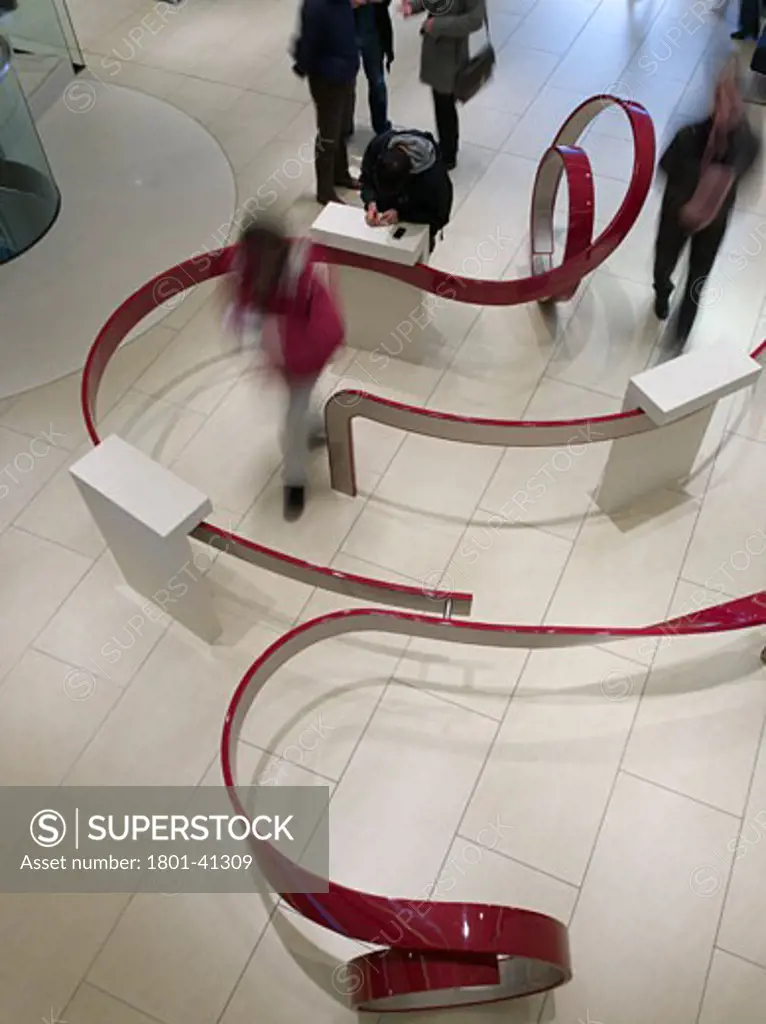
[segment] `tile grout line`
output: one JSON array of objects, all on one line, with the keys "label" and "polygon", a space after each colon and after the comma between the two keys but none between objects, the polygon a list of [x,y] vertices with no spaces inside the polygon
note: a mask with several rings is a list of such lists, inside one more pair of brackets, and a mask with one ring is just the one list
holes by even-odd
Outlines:
[{"label": "tile grout line", "polygon": [[636,771],[622,767],[620,770],[621,774],[672,795],[695,803],[709,810],[732,818],[741,823],[743,815],[728,810],[685,792],[640,774]]}]

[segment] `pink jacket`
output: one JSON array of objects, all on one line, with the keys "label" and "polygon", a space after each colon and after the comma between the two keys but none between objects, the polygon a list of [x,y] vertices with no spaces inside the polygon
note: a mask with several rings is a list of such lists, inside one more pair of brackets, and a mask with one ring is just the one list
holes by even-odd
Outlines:
[{"label": "pink jacket", "polygon": [[[293,245],[288,267],[283,280],[270,308],[264,310],[262,343],[264,351],[275,370],[288,381],[309,379],[318,376],[345,340],[345,328],[337,301],[315,258],[313,246],[306,241],[297,241]],[[241,318],[247,311],[240,308],[235,314]],[[236,259],[232,267],[235,273],[238,269]]]}]

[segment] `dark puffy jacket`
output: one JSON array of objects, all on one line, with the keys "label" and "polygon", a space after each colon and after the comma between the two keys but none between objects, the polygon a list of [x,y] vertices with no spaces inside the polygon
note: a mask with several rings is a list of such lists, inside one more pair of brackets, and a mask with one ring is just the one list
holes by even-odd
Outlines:
[{"label": "dark puffy jacket", "polygon": [[[677,133],[659,161],[659,168],[667,177],[663,205],[674,210],[680,209],[691,199],[699,182],[703,160],[713,121],[709,119],[684,127]],[[716,218],[727,217],[736,200],[736,184],[752,167],[759,155],[760,143],[745,119],[739,126],[730,133],[727,152],[721,163],[731,168],[734,174],[735,182]]]},{"label": "dark puffy jacket", "polygon": [[356,79],[361,64],[356,38],[354,12],[350,0],[304,0],[301,12],[299,35],[294,52],[296,68],[306,75],[339,83],[348,83]]},{"label": "dark puffy jacket", "polygon": [[[453,187],[433,136],[429,133],[412,129],[405,132],[393,129],[371,140],[365,152],[361,170],[362,199],[366,208],[373,201],[381,212],[392,209],[396,210],[400,220],[413,223],[430,225],[432,244],[436,235],[449,221],[453,199]],[[385,194],[378,185],[377,164],[396,136],[417,135],[433,147],[435,158],[431,166],[418,173],[411,173],[402,192],[397,195]]]}]

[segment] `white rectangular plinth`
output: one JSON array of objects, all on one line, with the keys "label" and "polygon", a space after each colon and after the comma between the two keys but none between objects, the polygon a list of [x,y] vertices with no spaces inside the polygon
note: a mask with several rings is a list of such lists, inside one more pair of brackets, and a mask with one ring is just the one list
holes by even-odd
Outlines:
[{"label": "white rectangular plinth", "polygon": [[[407,223],[393,226],[371,226],[366,223],[364,210],[356,206],[328,203],[311,226],[309,234],[312,241],[326,246],[361,255],[388,260],[394,263],[412,266],[427,259],[429,252],[429,230],[427,226]],[[402,238],[395,238],[394,234],[401,227],[404,231]]]},{"label": "white rectangular plinth", "polygon": [[761,372],[761,365],[746,354],[727,348],[711,347],[692,351],[634,376],[628,384],[623,409],[640,408],[658,427],[653,430],[613,442],[595,501],[603,511],[609,514],[628,507],[653,491],[681,486],[690,477],[718,400],[753,384]]},{"label": "white rectangular plinth", "polygon": [[636,375],[631,379],[626,396],[626,407],[641,408],[659,426],[682,418],[733,393],[754,383],[761,372],[761,365],[746,354],[728,348],[712,347],[694,350]]},{"label": "white rectangular plinth", "polygon": [[196,564],[188,535],[213,508],[209,498],[118,437],[110,436],[70,468],[70,472],[97,525],[129,585],[208,642],[213,642],[220,634],[221,628],[214,611],[205,568]]},{"label": "white rectangular plinth", "polygon": [[70,472],[76,480],[103,495],[150,531],[162,538],[176,532],[187,534],[213,510],[210,499],[200,491],[180,479],[167,469],[117,436],[112,434],[70,468]]},{"label": "white rectangular plinth", "polygon": [[608,515],[624,510],[652,493],[662,489],[682,487],[685,480],[690,476],[715,407],[711,405],[681,420],[647,432],[612,441],[609,455],[595,500],[600,509]]},{"label": "white rectangular plinth", "polygon": [[[427,297],[422,291],[390,277],[353,267],[341,267],[336,278],[339,283],[347,334],[347,343],[354,348],[381,353],[381,359],[392,357],[418,363],[422,361],[427,351],[439,344],[426,301]],[[366,224],[364,210],[358,207],[330,203],[320,213],[310,231],[312,241],[336,249],[407,266],[427,261],[429,254],[429,228],[423,225],[402,224],[406,234],[400,239],[393,238],[396,227],[373,227]]]}]

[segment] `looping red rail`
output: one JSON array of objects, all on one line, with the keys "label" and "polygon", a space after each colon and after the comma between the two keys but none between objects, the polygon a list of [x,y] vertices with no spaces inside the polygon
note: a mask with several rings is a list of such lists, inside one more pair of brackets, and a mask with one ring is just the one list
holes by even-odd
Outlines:
[{"label": "looping red rail", "polygon": [[[398,900],[357,891],[303,874],[305,894],[294,893],[301,870],[262,844],[257,845],[265,872],[276,881],[291,879],[285,900],[305,917],[331,930],[377,948],[340,967],[339,984],[357,1008],[390,1012],[492,1002],[549,990],[572,976],[566,926],[534,911],[469,903]],[[568,118],[538,168],[531,209],[532,276],[514,281],[463,279],[456,300],[481,305],[510,305],[533,301],[557,301],[571,296],[584,276],[598,267],[627,235],[639,213],[651,184],[654,166],[654,132],[648,113],[636,103],[599,95],[585,102]],[[562,647],[665,634],[696,634],[766,625],[766,592],[642,629],[519,626],[450,621],[450,613],[470,610],[471,595],[446,591],[422,592],[305,563],[203,522],[194,536],[272,571],[332,590],[415,608],[434,601],[443,605],[444,618],[400,612],[368,610],[334,613],[295,628],[270,647],[253,665],[239,684],[226,717],[221,749],[223,776],[237,806],[235,755],[242,722],[257,694],[276,669],[304,648],[325,638],[354,631],[375,630],[465,643],[509,647]],[[109,361],[123,339],[149,313],[191,287],[226,272],[225,250],[189,259],[145,284],[115,312],[92,345],[82,379],[82,405],[89,436],[97,444],[96,405],[99,386]],[[634,168],[624,202],[606,229],[593,241],[594,203],[591,165],[577,142],[585,128],[607,105],[621,108],[630,121],[635,149]],[[319,255],[326,263],[356,267],[397,278],[421,290],[441,294],[455,283],[455,276],[425,265],[407,268],[322,247]],[[553,268],[553,209],[562,174],[570,189],[570,213],[563,265]],[[577,423],[588,424],[622,418],[606,417],[598,420],[566,421],[543,425],[564,432]],[[513,424],[522,431],[542,424]],[[638,411],[623,414],[631,425]],[[455,416],[435,413],[451,423]]]},{"label": "looping red rail", "polygon": [[[253,841],[253,850],[267,877],[293,908],[314,923],[377,948],[337,968],[334,977],[356,1009],[386,1012],[453,1007],[495,1002],[545,991],[565,983],[571,976],[567,931],[563,924],[537,912],[494,905],[390,898],[358,891],[310,874],[267,845]],[[644,627],[609,627],[523,626],[451,621],[408,613],[367,609],[332,613],[304,623],[282,636],[254,662],[234,692],[225,720],[221,744],[222,775],[237,813],[244,813],[237,791],[236,753],[242,725],[257,696],[275,672],[297,654],[320,641],[348,633],[372,631],[483,646],[537,648],[563,648],[635,638],[695,635],[752,628],[766,624],[766,590],[750,596]]]}]

